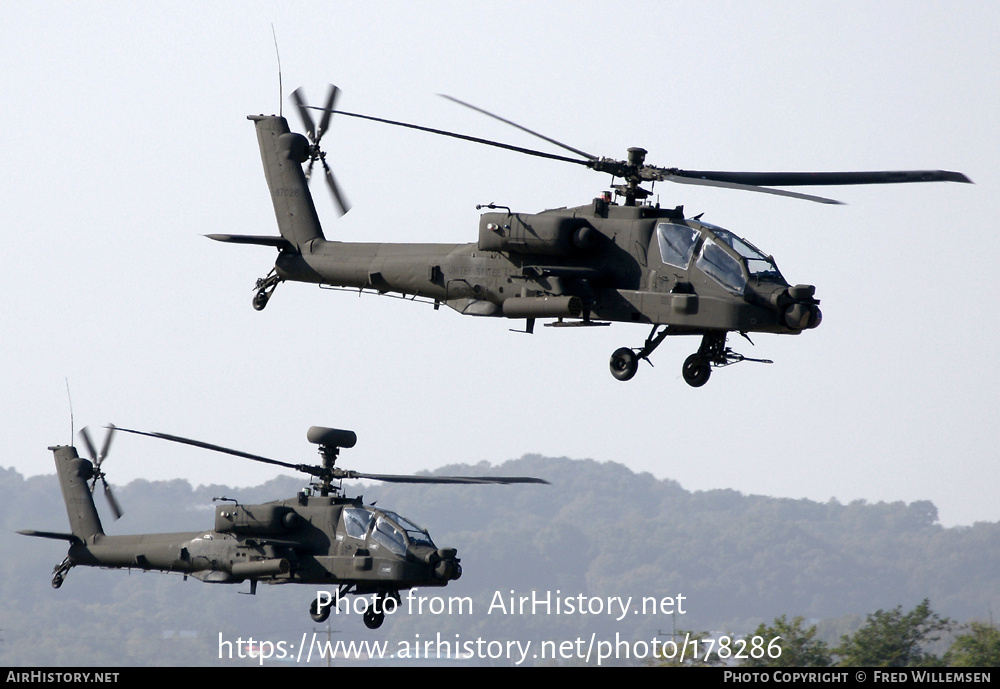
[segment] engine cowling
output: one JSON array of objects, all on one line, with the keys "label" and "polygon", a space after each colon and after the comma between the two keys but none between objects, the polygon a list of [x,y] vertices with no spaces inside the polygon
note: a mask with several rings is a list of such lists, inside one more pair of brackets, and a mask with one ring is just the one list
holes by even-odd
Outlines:
[{"label": "engine cowling", "polygon": [[298,526],[300,521],[299,515],[293,510],[285,506],[264,504],[266,505],[220,505],[216,509],[215,531],[222,533],[253,534],[268,534],[272,535],[284,533],[292,530]]},{"label": "engine cowling", "polygon": [[503,251],[515,253],[564,256],[580,254],[592,249],[598,243],[599,233],[582,218],[544,214],[533,215],[523,214],[486,213],[481,216],[478,249],[489,251]]}]

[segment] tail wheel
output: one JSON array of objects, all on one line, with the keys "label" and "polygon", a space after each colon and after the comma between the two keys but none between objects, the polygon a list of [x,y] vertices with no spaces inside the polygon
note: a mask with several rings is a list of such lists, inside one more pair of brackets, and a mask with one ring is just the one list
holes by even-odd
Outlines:
[{"label": "tail wheel", "polygon": [[51,584],[54,589],[59,589],[64,582],[65,578],[69,571],[74,565],[73,561],[67,556],[60,564],[55,567],[52,579]]},{"label": "tail wheel", "polygon": [[263,290],[259,290],[255,295],[252,302],[254,310],[262,311],[266,306],[271,295]]}]

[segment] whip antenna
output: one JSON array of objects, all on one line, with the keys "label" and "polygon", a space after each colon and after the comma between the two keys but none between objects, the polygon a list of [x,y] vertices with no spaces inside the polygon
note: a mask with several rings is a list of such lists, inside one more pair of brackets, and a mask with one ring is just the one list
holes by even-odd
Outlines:
[{"label": "whip antenna", "polygon": [[283,116],[282,107],[282,98],[283,94],[282,79],[280,60],[280,55],[276,38],[276,32],[272,21],[272,34],[275,47],[278,66],[279,86],[279,116]]},{"label": "whip antenna", "polygon": [[72,440],[75,432],[73,410],[69,384],[68,383],[68,376],[65,380],[66,387],[69,404],[70,415],[71,421],[71,430],[70,445],[72,445]]}]

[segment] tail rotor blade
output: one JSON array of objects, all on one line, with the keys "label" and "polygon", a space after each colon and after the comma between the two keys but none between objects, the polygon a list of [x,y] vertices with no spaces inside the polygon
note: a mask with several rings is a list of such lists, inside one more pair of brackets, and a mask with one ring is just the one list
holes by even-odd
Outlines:
[{"label": "tail rotor blade", "polygon": [[327,103],[320,121],[319,127],[316,134],[316,144],[322,138],[328,127],[332,114],[335,109],[335,105],[339,92],[338,87],[330,83],[329,88]]},{"label": "tail rotor blade", "polygon": [[314,144],[317,140],[315,127],[313,119],[306,106],[304,93],[301,87],[292,92],[291,96],[297,107],[301,117],[306,128],[308,137]]},{"label": "tail rotor blade", "polygon": [[121,518],[123,512],[118,502],[115,498],[111,489],[106,480],[102,476],[102,482],[104,485],[104,491],[105,497],[113,513],[116,520]]},{"label": "tail rotor blade", "polygon": [[350,204],[344,198],[340,191],[337,183],[330,168],[325,161],[321,159],[325,173],[326,180],[333,196],[335,202],[339,209],[340,215],[346,214],[350,209]]},{"label": "tail rotor blade", "polygon": [[[325,160],[325,153],[319,147],[320,140],[327,130],[333,113],[340,90],[337,86],[330,84],[325,108],[306,105],[305,95],[301,87],[292,92],[292,98],[297,106],[307,130],[308,137],[312,144],[309,148],[309,162],[305,173],[306,179],[311,181],[314,163],[319,160],[323,167],[327,185],[332,193],[333,199],[340,215],[346,214],[350,209],[350,205],[343,196],[330,168]],[[322,114],[318,129],[315,128],[314,121],[309,111],[311,109],[321,110]]]},{"label": "tail rotor blade", "polygon": [[83,440],[89,454],[89,458],[96,463],[99,456],[89,434],[88,427],[85,427],[80,430],[79,435]]},{"label": "tail rotor blade", "polygon": [[107,457],[116,428],[112,425],[109,424],[102,449],[98,458],[101,462]]}]

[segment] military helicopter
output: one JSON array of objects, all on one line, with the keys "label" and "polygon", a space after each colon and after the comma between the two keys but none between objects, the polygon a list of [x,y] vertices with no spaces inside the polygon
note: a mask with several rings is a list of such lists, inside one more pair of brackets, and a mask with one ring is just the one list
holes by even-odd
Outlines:
[{"label": "military helicopter", "polygon": [[[649,203],[650,191],[639,185],[664,181],[760,192],[831,204],[836,200],[771,187],[909,183],[946,181],[972,183],[964,174],[940,170],[864,172],[728,172],[685,170],[647,165],[644,148],[629,148],[627,160],[600,157],[569,146],[482,109],[450,97],[454,101],[575,154],[573,158],[465,135],[336,109],[337,87],[331,85],[325,107],[308,106],[300,88],[292,94],[308,136],[292,133],[282,116],[252,116],[281,236],[206,235],[217,241],[270,246],[279,250],[273,270],[256,283],[253,307],[263,310],[279,282],[288,280],[403,297],[446,305],[465,315],[526,319],[524,332],[532,333],[537,319],[552,319],[551,326],[601,326],[619,322],[653,325],[640,348],[620,347],[610,357],[610,372],[621,381],[630,380],[668,335],[701,335],[701,345],[682,365],[683,379],[694,388],[706,384],[713,368],[742,361],[773,362],[742,356],[727,346],[728,333],[737,332],[750,341],[749,333],[797,334],[820,325],[822,316],[813,285],[787,283],[772,257],[729,230],[684,215],[683,206],[670,209]],[[478,242],[462,244],[327,242],[306,183],[318,161],[341,214],[350,210],[319,145],[333,114],[400,126],[584,166],[623,181],[608,191],[586,205],[520,214],[503,205],[488,204],[479,221]],[[318,127],[313,123],[312,109],[323,113]]]},{"label": "military helicopter", "polygon": [[[321,465],[292,464],[178,436],[110,427],[101,450],[97,452],[86,428],[80,432],[91,459],[81,458],[74,446],[53,446],[52,450],[71,528],[71,534],[22,530],[19,534],[69,541],[69,555],[53,570],[52,587],[59,589],[72,566],[82,566],[182,573],[208,583],[238,584],[249,580],[251,595],[256,593],[257,583],[279,584],[294,583],[337,587],[336,595],[316,596],[309,607],[312,619],[320,623],[328,619],[332,607],[348,595],[375,595],[371,605],[363,606],[363,621],[370,630],[381,626],[387,611],[400,602],[400,591],[418,587],[442,587],[462,576],[462,568],[455,548],[437,548],[426,530],[391,510],[364,504],[361,497],[346,497],[339,484],[343,479],[368,479],[395,483],[452,484],[548,484],[544,479],[525,477],[425,476],[370,474],[336,468],[335,463],[340,449],[353,447],[357,439],[353,431],[313,426],[307,432],[308,441],[319,446]],[[106,536],[92,494],[100,480],[116,519],[123,514],[108,485],[102,468],[115,430],[163,439],[301,471],[315,478],[312,484],[294,498],[248,506],[230,498],[217,498],[214,528],[200,532]]]}]

